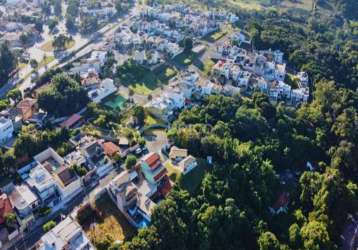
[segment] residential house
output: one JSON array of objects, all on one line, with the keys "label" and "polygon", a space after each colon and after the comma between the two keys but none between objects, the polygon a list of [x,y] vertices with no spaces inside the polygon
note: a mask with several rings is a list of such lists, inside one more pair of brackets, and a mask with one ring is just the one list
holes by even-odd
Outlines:
[{"label": "residential house", "polygon": [[12,205],[10,201],[10,200],[6,194],[1,194],[0,197],[0,249],[1,249],[5,248],[6,250],[5,244],[11,241],[16,238],[19,234],[19,231],[16,224],[15,227],[13,228],[9,228],[6,224],[6,215],[14,212]]},{"label": "residential house", "polygon": [[53,207],[60,202],[60,196],[56,182],[52,176],[43,166],[39,164],[38,166],[35,161],[35,166],[31,168],[25,180],[27,184],[39,198],[41,200],[41,204],[49,207]]},{"label": "residential house", "polygon": [[20,113],[23,121],[30,119],[38,109],[37,101],[35,99],[29,98],[25,98],[17,104],[17,109]]},{"label": "residential house", "polygon": [[155,98],[144,106],[148,108],[149,108],[152,114],[162,119],[168,119],[173,115],[174,111],[183,108],[185,104],[185,98],[184,93],[180,92],[177,92],[170,91],[163,93],[162,96]]},{"label": "residential house", "polygon": [[291,101],[294,105],[297,104],[302,103],[306,103],[308,101],[309,95],[309,89],[307,88],[301,88],[297,89],[292,89],[291,96]]},{"label": "residential house", "polygon": [[173,161],[177,161],[178,162],[182,160],[183,159],[188,156],[188,150],[186,149],[182,149],[175,146],[171,147],[169,154],[169,158]]},{"label": "residential house", "polygon": [[85,143],[80,147],[82,152],[85,156],[87,160],[88,165],[91,169],[95,169],[96,173],[99,177],[103,177],[113,169],[113,165],[111,160],[105,155],[104,150],[102,146],[100,141],[96,140],[90,140],[89,142]]},{"label": "residential house", "polygon": [[0,143],[4,143],[10,139],[12,138],[14,130],[13,124],[12,120],[4,117],[0,117]]},{"label": "residential house", "polygon": [[180,161],[178,165],[181,172],[185,175],[194,169],[198,165],[196,159],[192,156],[190,155],[184,158],[184,159]]},{"label": "residential house", "polygon": [[99,86],[89,91],[88,94],[89,97],[93,102],[98,103],[102,101],[103,99],[116,92],[117,91],[117,87],[114,84],[112,79],[107,78],[103,80],[102,81]]},{"label": "residential house", "polygon": [[43,235],[36,245],[36,249],[41,250],[91,250],[95,249],[78,223],[78,222],[70,217],[67,217],[47,233]]},{"label": "residential house", "polygon": [[107,156],[112,157],[113,157],[120,152],[120,147],[113,143],[114,142],[108,141],[110,142],[104,142],[102,145],[104,152]]},{"label": "residential house", "polygon": [[134,61],[140,64],[143,64],[146,60],[146,55],[145,50],[140,50],[142,51],[136,50],[134,53],[133,57]]},{"label": "residential house", "polygon": [[82,187],[80,178],[76,175],[74,171],[65,163],[64,159],[55,152],[52,148],[49,148],[34,157],[35,161],[45,168],[52,177],[56,184],[62,203],[66,203],[70,201],[80,193],[82,192]]},{"label": "residential house", "polygon": [[69,129],[77,126],[80,125],[83,120],[83,117],[80,115],[75,113],[75,114],[72,115],[67,119],[60,124],[61,129],[62,128],[66,128]]},{"label": "residential house", "polygon": [[13,208],[11,203],[10,200],[7,195],[3,193],[3,194],[0,195],[0,225],[6,223],[6,215],[10,213],[14,213]]},{"label": "residential house", "polygon": [[18,220],[20,225],[20,230],[23,231],[31,227],[35,221],[35,218],[33,213],[39,206],[40,202],[38,198],[31,190],[28,185],[22,184],[14,187],[13,191],[9,195],[10,201],[17,215]]},{"label": "residential house", "polygon": [[169,153],[169,158],[170,158],[174,165],[174,167],[177,167],[180,171],[182,173],[185,175],[191,171],[197,166],[197,162],[195,158],[193,156],[189,155],[188,154],[188,150],[186,149],[182,149],[175,146],[172,146]]},{"label": "residential house", "polygon": [[156,204],[132,182],[131,177],[131,173],[126,170],[113,179],[107,187],[107,190],[112,200],[114,201],[118,208],[131,224],[137,228],[147,227],[150,223],[151,217],[152,212]]},{"label": "residential house", "polygon": [[100,79],[98,74],[96,70],[93,68],[89,68],[87,72],[81,75],[81,85],[85,87],[86,88],[90,88],[94,86],[95,86],[100,83]]},{"label": "residential house", "polygon": [[145,177],[148,182],[155,185],[159,185],[161,180],[167,175],[167,171],[165,167],[164,167],[158,154],[154,152],[151,152],[141,158],[140,163],[141,170]]}]

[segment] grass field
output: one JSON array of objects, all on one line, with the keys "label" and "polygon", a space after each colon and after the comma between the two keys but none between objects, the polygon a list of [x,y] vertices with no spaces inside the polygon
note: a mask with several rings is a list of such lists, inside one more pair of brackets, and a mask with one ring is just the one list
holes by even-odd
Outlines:
[{"label": "grass field", "polygon": [[212,68],[215,64],[215,62],[210,59],[205,59],[207,60],[204,60],[202,68],[200,68],[205,75],[208,76],[210,75]]},{"label": "grass field", "polygon": [[126,62],[120,69],[121,73],[119,75],[119,81],[125,86],[132,90],[135,94],[144,95],[148,96],[154,90],[162,85],[167,84],[169,80],[177,74],[176,70],[166,65],[162,65],[153,71],[142,66],[136,64],[132,62]]},{"label": "grass field", "polygon": [[129,89],[133,90],[134,93],[140,95],[150,95],[152,93],[153,89],[149,88],[147,84],[143,82],[144,83],[135,83],[130,85],[129,88]]},{"label": "grass field", "polygon": [[39,62],[38,67],[39,68],[40,68],[50,63],[55,60],[55,57],[53,56],[46,56],[46,58],[45,56],[41,62]]},{"label": "grass field", "polygon": [[168,175],[169,177],[173,182],[178,183],[180,179],[181,175],[181,173],[179,169],[174,166],[173,165],[170,161],[171,160],[169,160],[165,162],[165,166],[168,171]]},{"label": "grass field", "polygon": [[184,52],[178,55],[174,58],[173,57],[173,62],[180,67],[186,67],[190,65],[197,59],[198,55],[196,53],[192,52]]},{"label": "grass field", "polygon": [[145,123],[146,126],[156,125],[160,124],[159,125],[165,124],[166,123],[162,120],[155,117],[148,112],[146,112]]},{"label": "grass field", "polygon": [[172,68],[164,64],[165,65],[162,65],[156,69],[155,68],[154,73],[163,84],[167,84],[169,80],[177,74],[177,72]]},{"label": "grass field", "polygon": [[70,49],[75,46],[75,41],[73,40],[69,40],[69,41],[65,43],[65,48],[66,50]]},{"label": "grass field", "polygon": [[155,89],[160,86],[161,82],[156,74],[150,70],[134,63],[135,62],[127,62],[121,66],[119,70],[119,80],[123,85],[128,87],[134,91],[134,93],[142,95],[148,95]]},{"label": "grass field", "polygon": [[200,185],[205,174],[208,169],[208,166],[205,160],[201,159],[197,159],[198,164],[199,165],[190,172],[185,175],[182,175],[179,169],[176,167],[168,160],[164,164],[168,171],[168,175],[170,179],[174,182],[179,184],[182,188],[186,190],[190,193],[193,194],[196,192]]},{"label": "grass field", "polygon": [[194,194],[198,189],[208,169],[208,167],[207,162],[203,159],[197,159],[198,164],[199,165],[190,172],[181,178],[180,179],[180,186],[188,191],[189,193]]}]

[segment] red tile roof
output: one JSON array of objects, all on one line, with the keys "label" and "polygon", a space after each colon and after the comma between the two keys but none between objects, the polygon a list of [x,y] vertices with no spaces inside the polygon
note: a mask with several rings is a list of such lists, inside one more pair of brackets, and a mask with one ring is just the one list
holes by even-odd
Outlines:
[{"label": "red tile roof", "polygon": [[161,179],[161,178],[167,174],[167,169],[166,168],[162,168],[164,169],[162,170],[155,176],[154,177],[154,181],[156,181],[156,182]]},{"label": "red tile roof", "polygon": [[0,224],[3,224],[5,221],[5,215],[13,212],[12,206],[9,199],[6,194],[2,194],[0,197]]},{"label": "red tile roof", "polygon": [[81,116],[77,114],[74,114],[71,116],[66,120],[60,124],[60,127],[63,128],[69,128],[71,127],[80,120],[82,119],[82,116]]},{"label": "red tile roof", "polygon": [[151,167],[149,168],[154,168],[158,166],[156,162],[160,160],[160,158],[158,154],[153,152],[148,154],[144,157],[144,161]]},{"label": "red tile roof", "polygon": [[103,149],[105,154],[109,156],[113,156],[120,151],[120,149],[117,145],[112,142],[106,142],[102,144]]},{"label": "red tile roof", "polygon": [[170,191],[172,188],[172,186],[168,177],[164,177],[165,181],[164,179],[163,185],[160,188],[159,192],[165,197]]}]

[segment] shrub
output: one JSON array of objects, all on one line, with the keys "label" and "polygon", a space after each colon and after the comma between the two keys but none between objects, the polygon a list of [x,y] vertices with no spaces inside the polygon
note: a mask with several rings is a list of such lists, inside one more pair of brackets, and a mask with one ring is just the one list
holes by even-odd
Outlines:
[{"label": "shrub", "polygon": [[56,226],[56,222],[52,220],[49,221],[43,225],[43,230],[46,232],[50,231],[50,230]]}]

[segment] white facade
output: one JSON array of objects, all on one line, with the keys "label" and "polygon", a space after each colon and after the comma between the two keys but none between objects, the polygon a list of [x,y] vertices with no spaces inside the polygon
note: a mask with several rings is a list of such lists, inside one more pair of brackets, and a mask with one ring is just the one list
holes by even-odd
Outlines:
[{"label": "white facade", "polygon": [[3,143],[10,139],[13,135],[14,129],[13,124],[11,120],[4,117],[0,117],[0,143]]},{"label": "white facade", "polygon": [[79,224],[74,220],[70,217],[68,217],[62,221],[52,229],[44,235],[41,238],[37,244],[39,250],[61,250],[65,249],[74,250],[94,250],[94,248]]},{"label": "white facade", "polygon": [[71,167],[67,165],[62,157],[57,154],[52,148],[48,148],[48,149],[38,154],[34,158],[38,165],[31,170],[30,177],[27,181],[33,187],[38,191],[43,202],[45,202],[49,197],[53,196],[59,198],[63,203],[67,203],[71,200],[82,191],[82,186],[81,179],[74,173],[68,168]]},{"label": "white facade", "polygon": [[97,103],[101,102],[104,98],[116,92],[117,90],[117,89],[114,84],[112,79],[107,78],[103,80],[97,88],[90,91],[88,93],[89,98],[94,102]]}]

